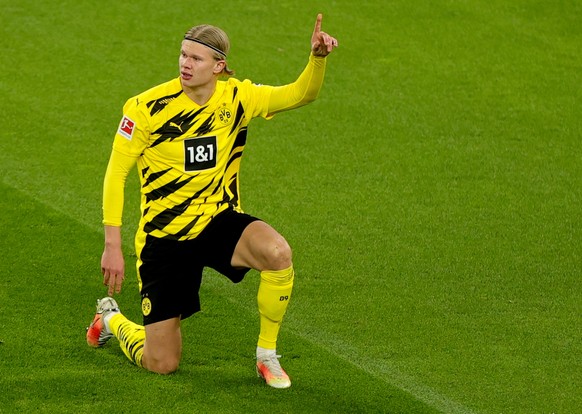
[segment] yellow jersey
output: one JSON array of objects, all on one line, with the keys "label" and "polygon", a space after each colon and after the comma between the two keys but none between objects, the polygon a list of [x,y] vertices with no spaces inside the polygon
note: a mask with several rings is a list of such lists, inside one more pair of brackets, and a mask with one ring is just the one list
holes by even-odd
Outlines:
[{"label": "yellow jersey", "polygon": [[225,81],[217,81],[215,92],[207,103],[201,106],[192,101],[184,92],[179,78],[163,83],[128,100],[123,109],[123,116],[114,139],[113,148],[104,183],[104,225],[120,226],[123,207],[123,188],[129,170],[137,163],[141,187],[141,215],[139,231],[160,238],[183,240],[195,238],[217,214],[229,208],[241,211],[239,192],[239,174],[241,157],[246,143],[248,123],[255,117],[270,118],[276,113],[307,104],[316,98],[321,86],[325,69],[325,59],[311,55],[307,67],[293,84],[278,87],[254,84],[248,80],[242,81],[232,78]]}]

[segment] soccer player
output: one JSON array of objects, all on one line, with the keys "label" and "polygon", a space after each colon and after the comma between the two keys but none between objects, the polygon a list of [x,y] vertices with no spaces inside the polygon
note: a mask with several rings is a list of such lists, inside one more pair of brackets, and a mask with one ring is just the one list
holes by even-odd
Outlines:
[{"label": "soccer player", "polygon": [[[258,116],[269,119],[278,113],[305,105],[316,99],[323,81],[327,57],[338,44],[336,39],[321,30],[322,15],[318,14],[311,40],[311,52],[305,69],[293,83],[277,87],[253,84],[248,80],[218,79],[233,74],[226,64],[231,42],[220,28],[208,25],[195,26],[188,31],[182,41],[179,59],[179,77],[152,88],[128,100],[123,109],[123,116],[116,134],[104,181],[103,207],[105,234],[105,246],[101,261],[104,285],[108,286],[108,296],[97,301],[97,312],[87,332],[87,343],[98,348],[115,336],[126,356],[136,365],[160,374],[169,374],[177,369],[181,358],[182,346],[180,321],[200,311],[199,290],[204,266],[213,268],[235,283],[240,282],[251,268],[261,272],[257,298],[260,324],[256,355],[256,372],[273,388],[288,388],[292,383],[279,362],[276,347],[279,329],[291,295],[294,279],[291,249],[285,239],[270,225],[242,211],[239,198],[239,169],[250,120]],[[124,261],[121,245],[121,231],[125,181],[129,171],[137,164],[141,186],[141,217],[135,243],[143,325],[136,324],[124,317],[112,295],[120,292],[124,276]]]}]

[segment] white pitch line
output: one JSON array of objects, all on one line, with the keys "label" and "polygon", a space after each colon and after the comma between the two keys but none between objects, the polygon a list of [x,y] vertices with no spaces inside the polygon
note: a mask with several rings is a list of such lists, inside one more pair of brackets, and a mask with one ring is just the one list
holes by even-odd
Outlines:
[{"label": "white pitch line", "polygon": [[[391,386],[401,389],[429,406],[448,414],[477,414],[477,413],[439,393],[435,390],[421,383],[412,377],[389,365],[384,361],[375,359],[362,355],[358,349],[345,342],[338,339],[333,339],[329,334],[321,335],[321,330],[307,332],[295,327],[293,323],[287,323],[285,328],[290,330],[296,335],[310,343],[326,350],[332,354],[359,369]],[[7,185],[19,193],[32,199],[38,203],[44,205],[61,214],[94,231],[99,231],[97,226],[93,223],[88,223],[81,218],[72,214],[68,211],[45,200],[41,197],[34,197],[3,179],[3,184]],[[224,295],[216,278],[206,278],[205,285],[213,285],[223,297],[251,313],[250,305],[235,299],[232,295]],[[256,313],[253,307],[252,314]]]},{"label": "white pitch line", "polygon": [[[371,358],[356,347],[346,342],[318,329],[300,329],[293,320],[288,318],[284,325],[286,330],[317,347],[321,348],[358,369],[390,386],[394,387],[406,392],[421,402],[445,414],[478,414],[478,413],[449,398],[430,387],[423,384],[411,376],[402,372],[397,368],[389,365],[385,361]],[[225,293],[223,288],[231,283],[220,277],[206,277],[203,284],[232,303],[243,309],[249,314],[256,315],[256,302],[247,301],[244,295],[237,296]]]},{"label": "white pitch line", "polygon": [[398,368],[391,366],[382,360],[371,358],[367,355],[363,356],[357,348],[339,339],[328,339],[332,336],[325,333],[322,335],[321,330],[317,330],[317,334],[310,332],[305,332],[289,324],[285,327],[290,330],[296,335],[316,346],[320,347],[346,362],[359,369],[371,376],[380,380],[388,385],[407,392],[421,402],[446,414],[477,414],[476,412],[449,398],[443,395],[432,388],[421,383],[411,376],[401,372]]}]

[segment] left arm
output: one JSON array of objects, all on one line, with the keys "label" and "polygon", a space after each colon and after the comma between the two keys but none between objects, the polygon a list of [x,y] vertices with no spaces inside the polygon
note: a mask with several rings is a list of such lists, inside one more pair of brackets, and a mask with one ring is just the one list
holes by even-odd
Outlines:
[{"label": "left arm", "polygon": [[338,44],[336,39],[321,30],[322,15],[318,14],[316,21],[314,31],[311,40],[311,52],[307,66],[296,81],[285,86],[275,87],[272,91],[268,109],[270,115],[302,106],[314,101],[317,97],[322,85],[324,77],[326,65],[326,58]]},{"label": "left arm", "polygon": [[297,80],[289,85],[274,87],[271,93],[268,109],[268,113],[272,115],[276,113],[292,109],[308,104],[316,99],[322,86],[325,72],[326,62],[325,57],[317,57],[311,54],[307,65]]}]

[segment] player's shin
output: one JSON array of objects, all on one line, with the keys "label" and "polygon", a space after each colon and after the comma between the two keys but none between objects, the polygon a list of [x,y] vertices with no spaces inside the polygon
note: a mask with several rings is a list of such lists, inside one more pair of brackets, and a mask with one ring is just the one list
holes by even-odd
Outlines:
[{"label": "player's shin", "polygon": [[142,363],[143,351],[145,340],[145,328],[129,320],[121,314],[116,314],[110,320],[109,325],[112,331],[119,341],[120,347],[126,356],[135,364],[140,367],[143,367]]},{"label": "player's shin", "polygon": [[292,266],[286,269],[275,271],[263,271],[260,275],[261,278],[257,297],[260,316],[260,332],[257,347],[275,351],[279,330],[291,296],[294,278],[294,271]]}]

